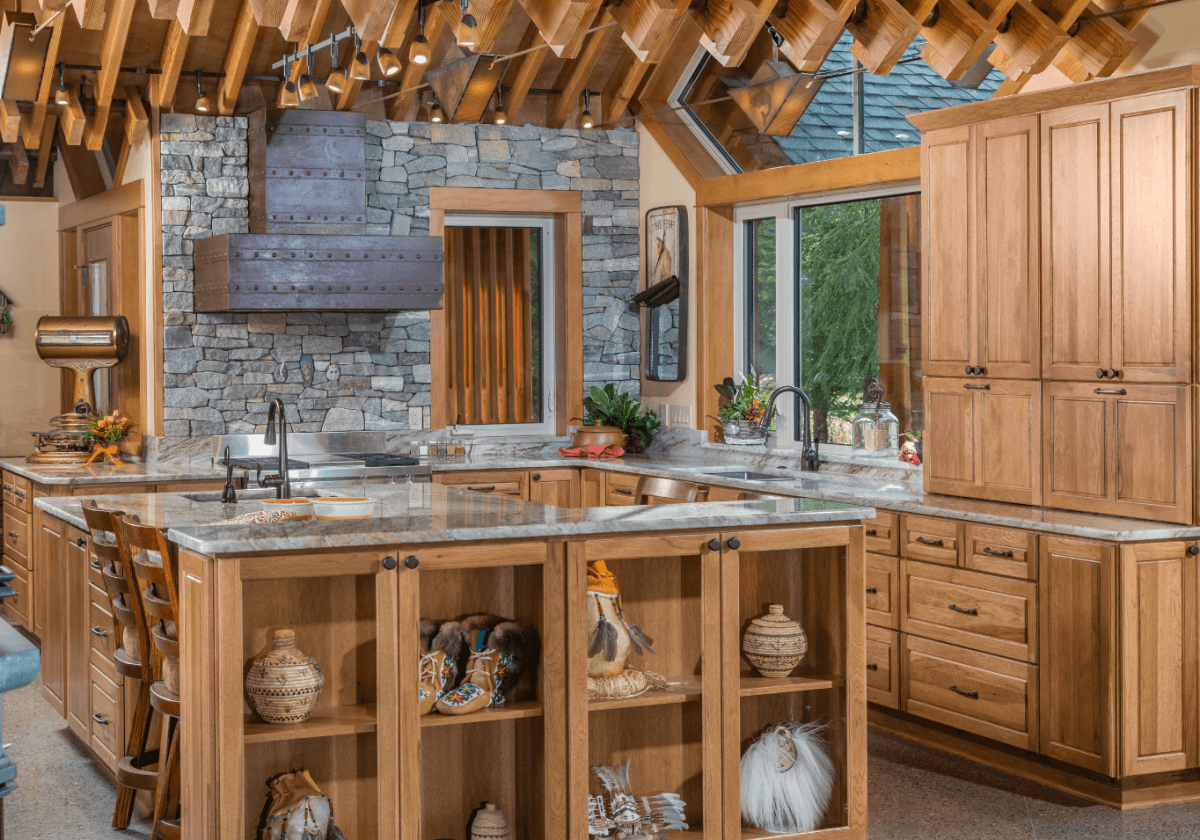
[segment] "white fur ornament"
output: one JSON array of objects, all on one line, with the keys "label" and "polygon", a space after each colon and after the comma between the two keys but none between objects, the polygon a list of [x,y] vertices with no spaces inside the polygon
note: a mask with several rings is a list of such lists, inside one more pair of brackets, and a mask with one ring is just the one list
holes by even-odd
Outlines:
[{"label": "white fur ornament", "polygon": [[832,794],[835,770],[819,736],[825,727],[819,723],[801,724],[789,721],[769,726],[742,756],[740,767],[741,815],[747,825],[776,834],[791,834],[813,831],[820,826]]}]

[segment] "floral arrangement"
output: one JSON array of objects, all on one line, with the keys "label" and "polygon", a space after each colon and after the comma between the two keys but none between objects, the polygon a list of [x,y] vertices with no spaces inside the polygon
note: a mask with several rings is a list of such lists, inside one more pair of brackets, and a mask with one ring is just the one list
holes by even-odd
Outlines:
[{"label": "floral arrangement", "polygon": [[904,432],[905,442],[902,444],[899,456],[900,461],[909,463],[915,466],[921,466],[922,448],[922,441],[923,435],[922,430],[912,430]]},{"label": "floral arrangement", "polygon": [[102,414],[98,413],[90,415],[88,419],[88,428],[84,436],[84,440],[105,444],[118,444],[127,438],[136,426],[128,416],[121,415],[120,410],[115,410],[110,414]]},{"label": "floral arrangement", "polygon": [[642,401],[633,398],[628,393],[616,391],[614,383],[608,383],[602,388],[593,385],[582,402],[586,412],[585,424],[611,426],[622,429],[626,436],[625,451],[634,454],[643,453],[660,427],[660,418],[652,411],[644,410]]},{"label": "floral arrangement", "polygon": [[741,421],[758,422],[762,419],[771,389],[768,385],[760,383],[752,370],[749,377],[743,376],[743,382],[737,386],[732,378],[726,377],[722,383],[714,386],[721,396],[719,417],[723,421]]}]

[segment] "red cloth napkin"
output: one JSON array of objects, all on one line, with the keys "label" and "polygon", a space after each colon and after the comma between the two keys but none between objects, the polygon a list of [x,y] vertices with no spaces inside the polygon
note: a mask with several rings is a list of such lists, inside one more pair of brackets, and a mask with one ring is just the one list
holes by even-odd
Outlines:
[{"label": "red cloth napkin", "polygon": [[614,444],[598,444],[590,446],[573,448],[560,447],[559,451],[562,456],[570,458],[584,457],[595,460],[606,459],[615,459],[621,457],[625,451],[621,446]]}]

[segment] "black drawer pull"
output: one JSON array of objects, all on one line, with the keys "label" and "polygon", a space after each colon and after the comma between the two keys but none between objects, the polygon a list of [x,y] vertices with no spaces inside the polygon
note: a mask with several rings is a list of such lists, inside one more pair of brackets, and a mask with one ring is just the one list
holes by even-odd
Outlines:
[{"label": "black drawer pull", "polygon": [[990,384],[972,384],[968,383],[963,385],[964,389],[985,390],[990,390]]},{"label": "black drawer pull", "polygon": [[19,538],[19,534],[18,533],[14,531],[10,531],[9,533],[8,531],[8,536],[14,539],[14,540]]},{"label": "black drawer pull", "polygon": [[18,489],[14,491],[17,496],[23,499],[24,499],[26,495],[25,491]]},{"label": "black drawer pull", "polygon": [[955,685],[951,685],[948,689],[962,696],[974,699],[978,699],[979,695],[978,691],[965,691],[960,689]]},{"label": "black drawer pull", "polygon": [[963,608],[959,607],[955,604],[949,604],[949,609],[950,609],[956,612],[968,615],[978,616],[978,608]]},{"label": "black drawer pull", "polygon": [[1094,390],[1096,394],[1119,395],[1126,395],[1126,389],[1110,389],[1096,388]]},{"label": "black drawer pull", "polygon": [[103,638],[107,638],[110,632],[99,626],[96,626],[91,629],[92,634],[98,637]]},{"label": "black drawer pull", "polygon": [[878,671],[879,667],[877,663],[868,663],[866,666],[868,670]]},{"label": "black drawer pull", "polygon": [[96,723],[107,726],[110,722],[108,718],[104,716],[100,713],[93,713],[92,718]]},{"label": "black drawer pull", "polygon": [[864,533],[867,536],[877,536],[877,529],[872,528],[870,529],[866,529]]},{"label": "black drawer pull", "polygon": [[926,545],[938,547],[943,547],[945,542],[941,539],[932,540],[918,536],[915,538],[917,542]]},{"label": "black drawer pull", "polygon": [[96,571],[101,571],[101,565],[99,560],[92,560],[89,565]]},{"label": "black drawer pull", "polygon": [[1013,558],[1015,557],[1013,550],[1003,551],[998,551],[988,547],[984,547],[982,551],[985,554],[998,557]]},{"label": "black drawer pull", "polygon": [[75,542],[77,546],[81,548],[85,548],[87,544],[86,538],[77,538]]},{"label": "black drawer pull", "polygon": [[479,486],[481,487],[467,486],[469,490],[482,492],[493,491],[497,488],[494,484],[489,486]]},{"label": "black drawer pull", "polygon": [[878,588],[873,586],[866,588],[866,593],[871,594],[878,594]]},{"label": "black drawer pull", "polygon": [[622,495],[630,496],[634,493],[632,489],[618,487],[613,489],[613,492]]}]

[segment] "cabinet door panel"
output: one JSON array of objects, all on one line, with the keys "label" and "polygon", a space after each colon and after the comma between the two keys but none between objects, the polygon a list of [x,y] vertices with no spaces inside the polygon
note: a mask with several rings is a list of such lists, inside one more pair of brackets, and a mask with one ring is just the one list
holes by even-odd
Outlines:
[{"label": "cabinet door panel", "polygon": [[1111,367],[1111,304],[1109,162],[1109,108],[1108,104],[1069,107],[1041,115],[1041,175],[1043,376],[1054,379],[1096,379],[1096,369]]},{"label": "cabinet door panel", "polygon": [[1189,277],[1190,160],[1188,91],[1174,91],[1113,102],[1111,120],[1113,366],[1124,381],[1185,383],[1190,380],[1191,300]]},{"label": "cabinet door panel", "polygon": [[1106,499],[1110,496],[1109,477],[1111,473],[1109,443],[1111,437],[1108,405],[1101,396],[1094,394],[1094,387],[1089,385],[1048,384],[1046,393],[1044,425],[1047,431],[1044,456],[1044,485],[1048,504],[1076,509]]},{"label": "cabinet door panel", "polygon": [[971,206],[973,187],[969,126],[928,133],[922,141],[922,195],[925,266],[924,325],[924,375],[929,376],[960,376],[967,365],[976,365],[978,304],[972,279],[971,252],[972,235]]},{"label": "cabinet door panel", "polygon": [[1120,603],[1122,634],[1121,723],[1121,770],[1125,775],[1174,771],[1196,766],[1197,751],[1196,664],[1196,560],[1186,553],[1192,543],[1176,542],[1123,546],[1121,550],[1121,590]]},{"label": "cabinet door panel", "polygon": [[981,429],[977,452],[981,462],[979,472],[982,478],[981,498],[1024,504],[1041,504],[1041,388],[1039,382],[1021,381],[994,381],[989,381],[989,390],[979,391]]},{"label": "cabinet door panel", "polygon": [[1041,754],[1110,776],[1116,776],[1116,664],[1115,559],[1111,545],[1049,537],[1041,538],[1039,582]]},{"label": "cabinet door panel", "polygon": [[41,640],[42,695],[60,715],[65,715],[66,685],[66,641],[65,610],[48,608],[53,604],[63,605],[66,595],[66,581],[64,573],[65,548],[64,543],[65,524],[45,516],[41,536],[38,577],[38,584],[42,590],[40,596],[44,607]]},{"label": "cabinet door panel", "polygon": [[1191,407],[1186,386],[1150,386],[1127,386],[1125,395],[1113,397],[1115,466],[1118,473],[1110,484],[1115,492],[1113,513],[1187,523],[1191,521],[1192,506],[1191,489],[1192,452],[1190,429]]},{"label": "cabinet door panel", "polygon": [[529,495],[531,501],[555,507],[580,507],[579,500],[580,495],[578,470],[573,469],[547,470],[533,471],[530,476]]},{"label": "cabinet door panel", "polygon": [[1035,115],[994,121],[974,127],[976,210],[976,273],[981,307],[979,363],[989,376],[1037,380],[1040,375],[1040,293],[1039,246],[1038,121]]},{"label": "cabinet door panel", "polygon": [[66,581],[65,611],[67,692],[66,702],[68,726],[83,740],[87,741],[90,728],[91,702],[89,686],[90,626],[88,622],[90,615],[90,601],[87,578],[88,562],[87,534],[72,527],[67,527],[65,533],[64,573]]},{"label": "cabinet door panel", "polygon": [[948,492],[945,487],[965,487],[980,484],[976,468],[977,401],[974,392],[965,388],[966,380],[936,380],[927,378],[925,382],[926,404],[926,438],[924,468],[924,478],[927,490],[931,492]]}]

